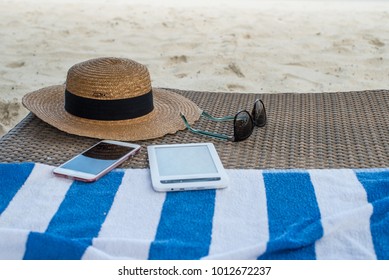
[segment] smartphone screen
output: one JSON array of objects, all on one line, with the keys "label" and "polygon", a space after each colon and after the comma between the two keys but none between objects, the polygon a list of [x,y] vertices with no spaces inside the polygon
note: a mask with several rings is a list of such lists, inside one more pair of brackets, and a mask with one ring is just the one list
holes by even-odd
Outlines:
[{"label": "smartphone screen", "polygon": [[108,168],[116,162],[121,158],[133,150],[135,148],[126,146],[121,146],[105,142],[101,142],[88,150],[77,156],[70,161],[61,166],[62,168],[69,169],[80,172],[92,174],[97,175],[103,171]]},{"label": "smartphone screen", "polygon": [[106,140],[102,141],[63,164],[59,167],[54,169],[53,173],[59,176],[89,182],[93,182],[123,162],[129,157],[134,154],[140,149],[140,145],[116,141]]}]

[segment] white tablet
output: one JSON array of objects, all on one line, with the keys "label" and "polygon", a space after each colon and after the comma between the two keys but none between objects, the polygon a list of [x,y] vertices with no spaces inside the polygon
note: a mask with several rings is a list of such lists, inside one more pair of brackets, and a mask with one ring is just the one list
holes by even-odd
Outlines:
[{"label": "white tablet", "polygon": [[198,143],[194,144],[182,144],[160,145],[147,146],[153,188],[157,191],[163,192],[170,191],[199,190],[206,189],[223,188],[227,186],[228,182],[228,177],[222,164],[213,143]]}]

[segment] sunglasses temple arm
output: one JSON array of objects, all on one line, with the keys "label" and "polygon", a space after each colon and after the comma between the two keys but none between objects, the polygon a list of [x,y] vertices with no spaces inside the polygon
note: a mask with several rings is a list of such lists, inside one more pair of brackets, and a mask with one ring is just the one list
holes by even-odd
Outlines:
[{"label": "sunglasses temple arm", "polygon": [[233,137],[228,136],[226,135],[215,133],[210,132],[206,131],[199,130],[192,128],[188,122],[185,117],[182,113],[180,113],[181,117],[183,120],[185,124],[185,125],[191,132],[203,135],[212,137],[223,140],[227,140],[232,141],[234,140]]},{"label": "sunglasses temple arm", "polygon": [[217,117],[214,117],[208,113],[204,111],[202,111],[202,116],[203,116],[211,120],[216,121],[229,121],[234,120],[234,116]]}]

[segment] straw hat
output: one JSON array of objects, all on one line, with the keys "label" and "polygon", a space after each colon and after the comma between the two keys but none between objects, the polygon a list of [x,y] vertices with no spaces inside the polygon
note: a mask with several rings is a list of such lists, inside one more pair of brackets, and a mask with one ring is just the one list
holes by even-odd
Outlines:
[{"label": "straw hat", "polygon": [[38,117],[53,126],[67,133],[95,138],[130,141],[157,138],[186,128],[180,116],[181,111],[187,118],[192,123],[198,120],[201,112],[197,105],[183,96],[167,90],[152,88],[149,73],[145,66],[132,60],[119,58],[99,58],[86,61],[73,66],[68,70],[66,84],[47,87],[27,94],[22,98],[23,105]]}]

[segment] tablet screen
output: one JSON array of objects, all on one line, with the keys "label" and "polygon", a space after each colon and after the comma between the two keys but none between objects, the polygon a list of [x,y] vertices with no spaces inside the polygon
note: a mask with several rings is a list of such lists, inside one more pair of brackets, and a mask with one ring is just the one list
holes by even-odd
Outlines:
[{"label": "tablet screen", "polygon": [[184,146],[182,147],[170,147],[156,148],[155,153],[156,151],[157,162],[160,176],[188,175],[203,174],[210,174],[218,172],[216,167],[213,161],[212,156],[207,146]]}]

